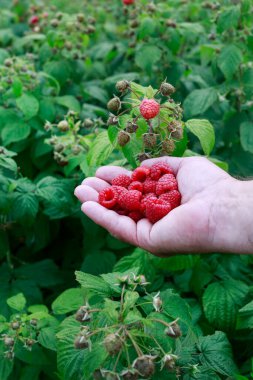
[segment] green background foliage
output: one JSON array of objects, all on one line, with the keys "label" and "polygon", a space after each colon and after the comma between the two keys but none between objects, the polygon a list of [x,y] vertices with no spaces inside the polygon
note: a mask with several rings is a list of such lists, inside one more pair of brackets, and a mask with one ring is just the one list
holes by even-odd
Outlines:
[{"label": "green background foliage", "polygon": [[[86,177],[94,174],[97,166],[110,163],[134,167],[136,154],[141,147],[141,135],[137,136],[136,144],[122,150],[116,145],[117,130],[106,126],[108,114],[106,104],[115,92],[115,82],[124,78],[135,82],[136,90],[142,94],[150,84],[155,90],[165,78],[177,89],[173,98],[184,108],[185,134],[174,154],[182,156],[205,155],[233,175],[244,177],[252,176],[253,154],[253,41],[252,19],[253,5],[251,0],[232,1],[224,0],[214,3],[199,1],[155,1],[156,9],[150,12],[148,0],[136,0],[137,8],[125,14],[120,0],[104,1],[8,1],[2,0],[0,14],[0,279],[0,334],[14,334],[9,322],[19,319],[24,326],[15,348],[15,361],[6,360],[4,341],[0,340],[0,380],[89,379],[98,364],[105,360],[105,352],[98,341],[91,352],[74,350],[73,341],[81,326],[71,315],[92,295],[95,303],[114,294],[113,273],[133,272],[144,275],[151,284],[147,290],[151,294],[160,291],[165,303],[166,312],[183,321],[183,336],[174,348],[179,356],[179,366],[187,369],[182,372],[182,379],[249,379],[252,374],[253,342],[253,260],[251,256],[223,255],[215,253],[201,257],[197,255],[185,255],[160,259],[117,240],[82,214],[79,203],[73,195],[74,188]],[[55,127],[71,111],[81,123],[87,118],[93,121],[95,127],[65,134]],[[54,147],[47,142],[53,136],[67,147],[61,166],[55,158]],[[41,15],[46,12],[50,21],[37,30],[29,25],[29,18],[35,14]],[[76,13],[84,14],[85,31],[76,29]],[[54,28],[50,22],[57,17],[57,12],[62,12],[61,26]],[[26,349],[26,340],[29,335],[37,342],[30,351]],[[71,149],[76,143],[75,134],[83,148],[75,155]],[[175,379],[175,374],[158,374],[153,379]],[[30,330],[30,320],[38,319],[38,331]],[[152,310],[143,310],[142,317],[147,320]],[[87,33],[87,25],[92,26],[95,17],[95,30]],[[134,17],[138,21],[136,28],[130,27]],[[51,123],[53,130],[44,129],[46,122]],[[72,44],[70,51],[64,46],[66,40]],[[146,132],[144,124],[139,126],[142,133]],[[74,271],[82,286],[78,287]],[[119,127],[125,127],[123,116]],[[12,66],[5,63],[9,58]]]}]

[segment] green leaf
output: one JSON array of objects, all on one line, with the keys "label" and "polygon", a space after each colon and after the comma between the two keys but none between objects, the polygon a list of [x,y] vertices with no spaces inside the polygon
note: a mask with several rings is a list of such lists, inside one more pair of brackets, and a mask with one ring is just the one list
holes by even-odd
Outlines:
[{"label": "green leaf", "polygon": [[68,108],[68,109],[76,112],[79,113],[81,109],[80,104],[76,98],[74,96],[70,95],[64,95],[66,96],[56,97],[55,99],[56,103],[65,107]]},{"label": "green leaf", "polygon": [[52,327],[48,327],[41,329],[39,334],[38,337],[38,341],[41,345],[47,349],[51,350],[56,351],[56,342],[55,329]]},{"label": "green leaf", "polygon": [[31,127],[27,124],[21,121],[20,122],[20,123],[15,122],[10,124],[6,124],[4,128],[3,127],[1,135],[3,142],[3,144],[7,146],[11,143],[20,141],[25,139],[29,136],[31,129]]},{"label": "green leaf", "polygon": [[34,220],[38,212],[39,204],[38,200],[35,194],[31,193],[17,193],[13,204],[13,217],[19,221],[25,222],[24,221],[30,225]]},{"label": "green leaf", "polygon": [[214,129],[210,122],[208,120],[193,119],[189,120],[185,123],[185,124],[189,131],[193,133],[199,140],[205,154],[208,155],[210,154],[214,146],[215,142],[215,136]]},{"label": "green leaf", "polygon": [[188,326],[191,325],[192,321],[190,310],[190,308],[186,301],[185,301],[178,295],[174,293],[171,289],[167,289],[167,290],[160,292],[160,296],[163,302],[163,310],[170,318],[174,319],[178,318],[183,322],[187,324]]},{"label": "green leaf", "polygon": [[192,268],[197,264],[200,259],[200,255],[176,255],[176,256],[168,258],[162,259],[155,259],[154,262],[155,266],[158,268],[169,271],[179,271]]},{"label": "green leaf", "polygon": [[136,248],[132,254],[130,255],[125,256],[118,261],[114,267],[114,272],[121,272],[121,273],[132,270],[130,269],[133,268],[138,268],[138,274],[142,275],[146,275],[145,276],[148,281],[153,281],[155,275],[155,271],[154,266],[152,260],[152,256],[147,251],[143,250],[140,248]]},{"label": "green leaf", "polygon": [[220,374],[226,376],[231,376],[232,378],[237,371],[236,365],[235,365],[233,360],[231,346],[224,332],[216,331],[214,335],[210,335],[203,337],[199,337],[199,343],[197,346],[200,353],[200,359],[201,363],[206,365]]},{"label": "green leaf", "polygon": [[187,117],[191,117],[196,115],[203,114],[217,101],[218,97],[216,89],[215,89],[211,87],[210,88],[200,89],[193,90],[186,98],[184,102],[184,110]]},{"label": "green leaf", "polygon": [[26,305],[26,299],[23,294],[24,293],[20,293],[10,298],[8,298],[6,302],[7,302],[8,306],[15,310],[19,311],[19,312],[23,311]]},{"label": "green leaf", "polygon": [[22,111],[24,115],[26,120],[28,120],[37,115],[37,114],[39,110],[39,102],[33,95],[25,93],[20,97],[16,100],[16,101],[18,108]]},{"label": "green leaf", "polygon": [[227,331],[232,330],[235,326],[238,311],[244,300],[248,292],[248,286],[242,282],[235,280],[231,279],[226,281],[211,283],[206,289],[203,296],[203,306],[205,315],[209,322],[217,328]]},{"label": "green leaf", "polygon": [[108,129],[108,136],[111,143],[112,144],[114,144],[116,142],[118,133],[118,127],[114,125],[110,125]]},{"label": "green leaf", "polygon": [[154,33],[154,32],[156,28],[155,21],[153,18],[149,17],[146,17],[141,20],[141,23],[138,29],[138,37],[142,40],[146,37],[147,37]]},{"label": "green leaf", "polygon": [[87,160],[90,166],[98,166],[106,161],[112,152],[113,151],[113,147],[109,140],[107,131],[104,131],[99,133],[99,134],[94,141],[90,148],[89,152],[87,156]]},{"label": "green leaf", "polygon": [[84,289],[92,292],[99,295],[107,297],[111,295],[112,293],[111,289],[108,283],[107,283],[100,277],[89,274],[83,272],[75,271],[76,279],[81,285]]},{"label": "green leaf", "polygon": [[151,74],[152,70],[153,68],[154,70],[154,65],[160,60],[162,53],[160,49],[156,46],[152,45],[140,45],[138,50],[136,52],[135,57],[135,61],[137,65],[138,66],[145,71],[146,71]]},{"label": "green leaf", "polygon": [[244,150],[249,152],[252,153],[253,153],[253,123],[248,121],[246,121],[240,124],[240,138],[241,144]]},{"label": "green leaf", "polygon": [[240,49],[234,45],[226,45],[222,50],[218,58],[218,65],[224,75],[227,79],[231,79],[237,70],[239,66],[243,59],[242,53]]},{"label": "green leaf", "polygon": [[217,28],[220,34],[221,33],[226,30],[232,28],[236,28],[240,17],[240,7],[235,5],[229,8],[225,8],[225,10],[219,14],[218,18],[217,27]]},{"label": "green leaf", "polygon": [[[1,354],[0,357],[0,379],[3,380],[8,380],[10,374],[12,373],[14,362],[4,358],[3,354]],[[4,345],[3,340],[0,344],[0,352],[3,353],[6,349],[6,347]]]},{"label": "green leaf", "polygon": [[55,314],[65,314],[70,312],[75,311],[81,306],[83,305],[84,299],[82,290],[79,288],[70,288],[72,289],[68,289],[61,294],[56,298],[52,304],[52,309]]},{"label": "green leaf", "polygon": [[253,301],[250,302],[244,306],[239,310],[239,314],[237,322],[237,329],[252,329],[253,327]]}]

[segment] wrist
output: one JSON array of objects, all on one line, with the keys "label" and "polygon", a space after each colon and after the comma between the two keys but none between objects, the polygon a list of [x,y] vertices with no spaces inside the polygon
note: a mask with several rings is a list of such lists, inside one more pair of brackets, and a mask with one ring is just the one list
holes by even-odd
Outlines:
[{"label": "wrist", "polygon": [[253,181],[240,181],[230,177],[228,180],[224,181],[223,186],[219,189],[220,192],[214,201],[210,218],[210,225],[211,233],[215,250],[220,252],[235,253],[253,253]]}]

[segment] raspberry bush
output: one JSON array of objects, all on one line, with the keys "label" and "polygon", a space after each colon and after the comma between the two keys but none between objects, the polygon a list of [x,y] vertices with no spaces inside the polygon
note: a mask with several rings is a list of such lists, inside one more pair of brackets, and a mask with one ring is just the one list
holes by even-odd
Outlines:
[{"label": "raspberry bush", "polygon": [[161,259],[119,241],[81,214],[79,204],[73,194],[74,189],[85,177],[92,176],[100,165],[113,164],[132,169],[132,177],[120,176],[113,179],[110,187],[99,195],[101,204],[137,222],[145,215],[153,224],[180,204],[181,197],[174,174],[168,167],[158,164],[149,169],[140,166],[141,162],[149,157],[203,155],[234,175],[252,176],[252,131],[253,63],[252,0],[210,2],[197,0],[190,1],[140,0],[85,1],[45,0],[2,0],[0,14],[0,303],[0,380],[60,380],[119,379],[246,380],[252,378],[253,339],[252,274],[252,257],[246,256],[213,254],[204,256],[184,255]]}]

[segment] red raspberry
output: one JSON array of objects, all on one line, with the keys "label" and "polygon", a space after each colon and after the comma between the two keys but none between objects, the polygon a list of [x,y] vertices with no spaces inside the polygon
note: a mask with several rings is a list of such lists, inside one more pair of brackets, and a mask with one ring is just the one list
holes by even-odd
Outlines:
[{"label": "red raspberry", "polygon": [[116,190],[111,187],[110,187],[103,190],[99,193],[99,203],[103,206],[109,209],[114,209],[112,208],[116,205],[118,198],[118,194],[116,191]]},{"label": "red raspberry", "polygon": [[149,175],[150,173],[150,168],[143,166],[135,169],[132,174],[132,181],[135,181],[144,182]]},{"label": "red raspberry", "polygon": [[121,186],[125,188],[129,188],[127,187],[129,186],[131,182],[131,178],[129,176],[125,175],[119,175],[112,180],[112,185],[117,186]]},{"label": "red raspberry", "polygon": [[128,216],[132,219],[137,223],[139,220],[143,219],[143,214],[139,211],[131,211]]},{"label": "red raspberry", "polygon": [[152,193],[151,193],[144,195],[142,198],[141,203],[141,207],[140,209],[143,214],[146,215],[146,208],[147,202],[149,199],[153,199],[155,201],[157,199],[156,194]]},{"label": "red raspberry", "polygon": [[142,193],[137,190],[130,190],[128,191],[123,193],[119,196],[118,203],[123,209],[126,209],[130,211],[139,211],[141,206],[140,203],[142,195]]},{"label": "red raspberry", "polygon": [[29,24],[32,25],[36,25],[39,21],[39,17],[35,15],[33,15],[29,20]]},{"label": "red raspberry", "polygon": [[127,189],[121,186],[114,186],[113,184],[112,188],[117,192],[118,196],[123,192],[126,192],[127,190]]},{"label": "red raspberry", "polygon": [[159,162],[155,164],[150,168],[150,175],[151,179],[155,180],[159,180],[159,178],[163,176],[165,174],[174,174],[173,170],[172,169],[169,165],[163,162]]},{"label": "red raspberry", "polygon": [[159,113],[160,109],[160,105],[153,99],[144,99],[141,103],[139,108],[140,112],[143,117],[144,118],[148,120],[154,118]]},{"label": "red raspberry", "polygon": [[168,203],[170,203],[172,208],[173,209],[179,206],[181,202],[181,195],[179,191],[177,190],[173,190],[168,193],[165,193],[160,196],[159,199],[161,199]]},{"label": "red raspberry", "polygon": [[123,4],[125,5],[129,5],[134,4],[135,0],[123,0]]},{"label": "red raspberry", "polygon": [[155,193],[156,191],[156,186],[157,182],[156,181],[149,178],[148,178],[144,181],[143,186],[143,191],[145,194],[150,193]]},{"label": "red raspberry", "polygon": [[173,190],[177,190],[178,188],[177,180],[173,174],[166,174],[160,178],[157,184],[156,189],[156,194],[159,195]]},{"label": "red raspberry", "polygon": [[128,190],[137,190],[141,192],[143,192],[143,183],[142,183],[138,181],[134,181],[129,185]]},{"label": "red raspberry", "polygon": [[146,207],[146,216],[148,220],[152,223],[156,223],[157,221],[161,219],[171,211],[171,205],[168,203],[160,199],[156,199],[150,198],[147,200]]}]

